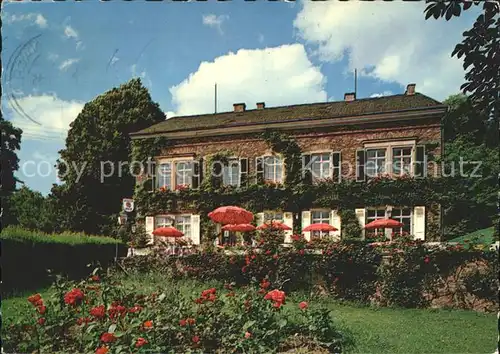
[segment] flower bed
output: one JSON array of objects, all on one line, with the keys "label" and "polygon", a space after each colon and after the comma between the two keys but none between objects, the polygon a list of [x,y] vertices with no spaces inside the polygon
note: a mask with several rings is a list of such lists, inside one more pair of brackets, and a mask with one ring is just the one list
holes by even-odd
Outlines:
[{"label": "flower bed", "polygon": [[173,279],[192,278],[204,281],[211,280],[231,281],[243,286],[255,279],[267,279],[288,291],[303,289],[315,289],[339,299],[369,302],[385,306],[422,307],[446,307],[465,308],[488,311],[493,310],[496,302],[498,265],[496,252],[478,249],[475,245],[444,245],[430,246],[422,242],[402,239],[389,243],[369,244],[358,242],[339,242],[323,244],[324,249],[308,249],[303,241],[294,236],[292,247],[279,247],[273,238],[269,243],[261,243],[259,249],[248,247],[239,254],[225,251],[201,251],[196,254],[177,257],[165,257],[153,254],[146,257],[133,257],[123,261],[125,268],[162,273]]},{"label": "flower bed", "polygon": [[293,349],[294,344],[302,348],[319,348],[326,352],[341,352],[352,342],[348,336],[335,328],[328,310],[321,308],[311,308],[305,300],[298,305],[299,316],[290,316],[286,309],[288,305],[286,292],[272,288],[265,282],[236,291],[229,283],[223,289],[211,288],[195,293],[183,293],[173,284],[169,284],[168,290],[145,293],[138,288],[127,287],[110,279],[102,279],[95,273],[90,279],[77,283],[56,283],[54,294],[47,300],[37,294],[27,297],[33,308],[32,314],[4,327],[3,342],[5,352],[93,352],[101,354],[131,352],[184,352],[191,351],[200,353],[213,352],[276,352]]}]

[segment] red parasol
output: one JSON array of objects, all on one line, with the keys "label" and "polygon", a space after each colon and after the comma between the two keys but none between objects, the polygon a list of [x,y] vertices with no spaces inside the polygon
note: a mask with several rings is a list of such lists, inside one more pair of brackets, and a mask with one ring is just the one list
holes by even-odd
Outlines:
[{"label": "red parasol", "polygon": [[330,232],[331,231],[338,231],[338,229],[333,226],[330,225],[325,223],[315,223],[317,224],[312,224],[308,226],[302,230],[303,232],[314,231]]},{"label": "red parasol", "polygon": [[395,220],[383,218],[384,219],[378,219],[371,222],[365,225],[365,229],[373,229],[392,228],[390,229],[396,228],[400,228],[404,226],[404,224]]},{"label": "red parasol", "polygon": [[224,224],[249,224],[253,219],[253,214],[245,209],[235,206],[224,206],[216,209],[208,214],[209,218],[213,221],[217,223]]},{"label": "red parasol", "polygon": [[292,230],[289,226],[277,221],[273,221],[271,222],[265,223],[256,228],[259,230],[263,230],[264,229],[271,228],[283,230],[285,231]]},{"label": "red parasol", "polygon": [[256,229],[255,226],[254,226],[250,224],[228,224],[224,226],[223,225],[222,230],[226,231],[243,232],[248,232],[253,231]]},{"label": "red parasol", "polygon": [[184,236],[184,234],[180,231],[173,227],[162,227],[158,228],[153,231],[153,235],[157,236],[178,238]]}]

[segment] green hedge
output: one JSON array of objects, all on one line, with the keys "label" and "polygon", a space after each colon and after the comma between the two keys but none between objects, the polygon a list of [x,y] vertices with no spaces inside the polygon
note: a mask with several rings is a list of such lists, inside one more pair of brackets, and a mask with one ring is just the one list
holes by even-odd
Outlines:
[{"label": "green hedge", "polygon": [[46,234],[41,232],[26,230],[16,227],[7,227],[0,233],[2,255],[1,259],[2,271],[2,289],[4,293],[10,293],[14,291],[21,291],[40,288],[51,283],[51,275],[59,274],[72,279],[82,278],[90,272],[88,265],[99,264],[105,268],[112,264],[117,253],[119,258],[126,255],[126,247],[117,240],[108,237],[90,236],[78,233]]}]

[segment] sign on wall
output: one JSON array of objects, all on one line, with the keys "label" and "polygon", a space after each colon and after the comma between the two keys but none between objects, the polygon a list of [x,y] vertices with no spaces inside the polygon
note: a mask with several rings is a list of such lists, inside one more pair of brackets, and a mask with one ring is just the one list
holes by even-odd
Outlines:
[{"label": "sign on wall", "polygon": [[132,199],[123,199],[123,210],[126,212],[132,212],[134,209],[134,200]]}]

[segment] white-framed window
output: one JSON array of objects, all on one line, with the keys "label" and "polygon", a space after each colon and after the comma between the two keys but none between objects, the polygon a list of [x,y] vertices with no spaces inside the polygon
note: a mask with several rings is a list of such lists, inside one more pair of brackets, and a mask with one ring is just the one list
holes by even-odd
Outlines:
[{"label": "white-framed window", "polygon": [[283,158],[280,156],[266,156],[263,159],[264,181],[270,181],[276,183],[283,183]]},{"label": "white-framed window", "polygon": [[223,165],[223,184],[225,185],[238,186],[240,185],[240,181],[241,167],[239,159],[229,159],[227,165]]},{"label": "white-framed window", "polygon": [[412,210],[409,208],[393,208],[391,212],[391,218],[404,224],[405,225],[401,228],[397,229],[393,229],[393,231],[397,233],[401,233],[403,232],[409,234],[413,233],[412,232]]},{"label": "white-framed window", "polygon": [[[366,210],[366,220],[365,225],[376,220],[380,219],[384,219],[386,216],[386,212],[385,208],[370,208]],[[382,228],[380,229],[373,229],[367,230],[365,231],[371,234],[384,235],[386,229]]]},{"label": "white-framed window", "polygon": [[271,221],[284,223],[284,213],[280,211],[265,211],[264,214],[264,223],[271,222]]},{"label": "white-framed window", "polygon": [[311,156],[311,172],[313,181],[318,181],[330,178],[332,175],[332,168],[331,153],[312,153]]},{"label": "white-framed window", "polygon": [[392,147],[392,173],[396,175],[403,175],[411,173],[412,159],[412,155],[413,155],[411,147]]},{"label": "white-framed window", "polygon": [[386,148],[379,148],[375,149],[366,149],[366,160],[365,169],[367,177],[375,177],[381,174],[385,173],[386,155]]},{"label": "white-framed window", "polygon": [[176,186],[191,186],[192,182],[193,169],[192,162],[193,161],[179,161],[175,163],[176,174],[175,172],[176,179],[175,177]]},{"label": "white-framed window", "polygon": [[[328,210],[314,210],[312,211],[311,212],[311,224],[321,223],[330,224],[330,211]],[[311,234],[312,237],[317,237],[328,236],[330,232],[312,231]]]},{"label": "white-framed window", "polygon": [[157,216],[155,221],[156,225],[156,228],[161,227],[167,227],[172,226],[184,233],[184,237],[191,238],[191,215],[165,215],[161,216]]},{"label": "white-framed window", "polygon": [[166,163],[161,163],[158,168],[158,172],[157,185],[158,188],[162,188],[162,187],[170,189],[172,186],[172,164],[169,162],[164,162]]}]

